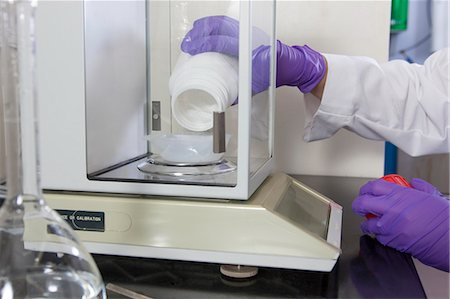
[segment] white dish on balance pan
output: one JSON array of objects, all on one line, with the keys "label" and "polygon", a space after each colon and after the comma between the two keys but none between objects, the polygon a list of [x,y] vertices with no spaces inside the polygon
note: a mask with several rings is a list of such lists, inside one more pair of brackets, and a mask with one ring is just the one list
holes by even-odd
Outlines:
[{"label": "white dish on balance pan", "polygon": [[[224,153],[213,153],[213,135],[197,135],[164,134],[162,135],[148,135],[147,138],[150,142],[150,151],[155,155],[159,156],[161,160],[168,164],[180,165],[184,164],[189,165],[202,165],[215,164],[219,162],[223,159]],[[231,135],[226,135],[226,145],[230,141]]]}]

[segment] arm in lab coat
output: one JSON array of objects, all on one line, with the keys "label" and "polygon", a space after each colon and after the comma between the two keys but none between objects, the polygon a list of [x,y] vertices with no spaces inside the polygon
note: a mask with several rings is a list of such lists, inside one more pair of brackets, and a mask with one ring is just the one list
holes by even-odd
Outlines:
[{"label": "arm in lab coat", "polygon": [[399,60],[392,61],[381,65],[372,59],[365,57],[356,57],[325,54],[328,65],[328,71],[321,101],[312,94],[305,95],[305,104],[307,117],[306,122],[304,140],[309,141],[327,138],[333,135],[341,128],[345,128],[363,137],[376,140],[388,140],[410,155],[415,156],[437,153],[449,153],[449,111],[450,107],[449,92],[449,49],[444,49],[435,53],[427,59],[423,65],[412,64]]}]

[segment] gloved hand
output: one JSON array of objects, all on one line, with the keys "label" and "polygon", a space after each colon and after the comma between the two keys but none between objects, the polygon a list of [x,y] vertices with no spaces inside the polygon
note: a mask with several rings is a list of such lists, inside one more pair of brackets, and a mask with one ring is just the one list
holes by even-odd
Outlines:
[{"label": "gloved hand", "polygon": [[362,216],[371,213],[378,217],[369,219],[361,224],[362,231],[367,234],[373,234],[379,242],[385,245],[410,254],[425,264],[449,272],[449,199],[441,195],[434,186],[420,179],[411,180],[412,189],[379,179],[367,183],[360,190],[359,196],[355,199],[352,205],[353,211]]},{"label": "gloved hand", "polygon": [[[277,40],[277,63],[276,86],[278,87],[283,85],[296,86],[304,93],[310,92],[322,79],[326,72],[326,63],[325,59],[321,54],[306,46],[288,46]],[[212,16],[199,19],[194,22],[193,27],[186,35],[183,40],[181,46],[182,51],[194,55],[205,52],[217,52],[233,56],[238,58],[239,44],[239,24],[237,20],[224,16]],[[267,89],[270,81],[270,46],[262,45],[252,51],[252,89],[254,95]]]}]

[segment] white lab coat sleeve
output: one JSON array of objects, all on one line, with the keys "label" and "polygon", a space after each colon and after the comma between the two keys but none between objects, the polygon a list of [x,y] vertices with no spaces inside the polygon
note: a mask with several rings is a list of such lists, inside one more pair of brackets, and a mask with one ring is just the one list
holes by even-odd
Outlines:
[{"label": "white lab coat sleeve", "polygon": [[325,54],[328,65],[328,74],[321,102],[311,94],[305,95],[305,103],[306,119],[304,140],[309,141],[327,138],[333,135],[341,128],[345,128],[369,139],[389,141],[410,155],[415,156],[437,153],[449,153],[449,111],[450,107],[449,92],[449,49],[444,49],[435,53],[427,59],[423,65],[410,64],[405,61],[396,60],[380,65],[375,60],[365,57],[356,57]]}]

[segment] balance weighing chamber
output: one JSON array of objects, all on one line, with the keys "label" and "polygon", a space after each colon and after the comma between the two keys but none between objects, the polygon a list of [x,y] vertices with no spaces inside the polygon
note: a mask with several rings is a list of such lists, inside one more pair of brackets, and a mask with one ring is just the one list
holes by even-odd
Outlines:
[{"label": "balance weighing chamber", "polygon": [[[67,219],[91,252],[96,253],[284,268],[330,271],[339,257],[342,210],[336,203],[282,173],[273,174],[275,77],[275,1],[86,1],[56,2],[40,2],[37,19],[37,43],[42,181],[48,203]],[[228,97],[229,103],[217,106],[206,114],[208,125],[199,130],[187,126],[175,115],[191,108],[189,104],[177,111],[174,102],[174,75],[180,67],[181,43],[195,21],[207,16],[225,16],[238,22],[238,56],[225,58],[232,66],[227,78],[234,77],[237,99]],[[268,77],[267,89],[257,94],[252,94],[252,51],[261,46],[271,46],[271,59],[266,74],[255,75]],[[198,99],[208,102],[212,96],[207,87],[193,83],[179,94],[189,103]],[[213,69],[209,76],[218,76]],[[201,115],[197,109],[191,115]]]}]

